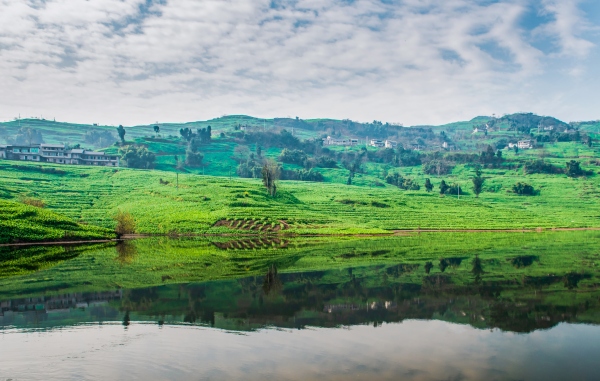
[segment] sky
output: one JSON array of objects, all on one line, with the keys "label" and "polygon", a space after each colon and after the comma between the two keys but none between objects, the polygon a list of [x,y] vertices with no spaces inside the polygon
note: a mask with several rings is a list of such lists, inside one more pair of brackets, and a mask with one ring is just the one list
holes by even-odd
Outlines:
[{"label": "sky", "polygon": [[71,122],[127,125],[204,120],[225,115],[246,114],[262,118],[283,117],[350,119],[363,122],[375,120],[406,125],[446,123],[486,115],[525,112],[554,116],[566,121],[600,120],[600,1],[596,0],[219,0],[0,0],[0,122],[20,117],[37,117]]}]

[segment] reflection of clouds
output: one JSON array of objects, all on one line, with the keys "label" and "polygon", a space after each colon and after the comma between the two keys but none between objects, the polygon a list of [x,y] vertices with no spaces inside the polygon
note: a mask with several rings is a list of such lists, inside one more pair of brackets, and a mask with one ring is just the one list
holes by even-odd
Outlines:
[{"label": "reflection of clouds", "polygon": [[401,324],[387,324],[381,327],[356,326],[351,329],[264,330],[243,335],[233,335],[220,330],[180,326],[176,327],[132,324],[126,332],[119,326],[86,326],[73,329],[36,333],[9,332],[0,336],[0,348],[12,348],[0,360],[1,376],[32,379],[47,379],[47,368],[55,375],[68,375],[91,379],[142,379],[146,380],[185,379],[305,380],[309,379],[332,380],[480,380],[503,379],[597,379],[600,373],[596,365],[596,357],[600,350],[600,327],[562,324],[552,329],[528,334],[504,333],[498,330],[489,331],[438,321],[406,321]]}]

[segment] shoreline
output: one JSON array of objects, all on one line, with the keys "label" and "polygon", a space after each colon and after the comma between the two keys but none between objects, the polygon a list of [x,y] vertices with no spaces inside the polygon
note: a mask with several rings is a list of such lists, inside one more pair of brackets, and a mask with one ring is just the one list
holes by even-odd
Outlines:
[{"label": "shoreline", "polygon": [[0,244],[0,247],[44,246],[61,245],[74,245],[83,244],[106,243],[155,237],[179,238],[190,237],[238,237],[242,238],[257,237],[279,237],[283,238],[322,237],[380,237],[406,235],[413,233],[522,233],[535,233],[561,231],[600,231],[600,227],[594,227],[572,228],[561,227],[545,228],[539,227],[535,228],[489,229],[400,229],[392,230],[387,233],[375,233],[337,234],[321,234],[317,233],[307,234],[286,233],[256,234],[216,233],[212,234],[208,233],[191,234],[129,234],[117,239],[86,240],[64,241],[41,241],[27,242],[5,243]]}]

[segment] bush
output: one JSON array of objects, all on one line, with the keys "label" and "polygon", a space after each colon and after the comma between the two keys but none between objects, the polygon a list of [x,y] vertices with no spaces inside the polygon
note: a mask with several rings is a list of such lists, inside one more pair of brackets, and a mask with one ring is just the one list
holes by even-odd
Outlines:
[{"label": "bush", "polygon": [[419,184],[414,180],[410,178],[405,178],[401,175],[397,173],[389,174],[385,179],[388,184],[394,185],[404,190],[420,190]]},{"label": "bush", "polygon": [[114,219],[117,223],[115,231],[119,236],[126,234],[131,234],[135,233],[136,224],[134,219],[132,215],[127,212],[123,212],[119,210],[114,217]]},{"label": "bush", "polygon": [[453,167],[445,161],[439,160],[431,160],[423,165],[423,173],[430,175],[445,175],[451,173]]},{"label": "bush", "polygon": [[285,148],[281,153],[278,158],[279,161],[290,164],[295,164],[299,165],[304,166],[307,159],[307,155],[304,151],[295,149],[289,149]]},{"label": "bush", "polygon": [[45,206],[45,204],[43,200],[33,198],[29,197],[23,197],[20,199],[21,203],[32,206],[40,208],[44,208]]},{"label": "bush", "polygon": [[532,196],[537,194],[535,193],[537,193],[532,185],[526,183],[518,182],[516,184],[512,186],[512,192],[521,195]]},{"label": "bush", "polygon": [[539,160],[535,160],[527,162],[523,167],[524,174],[537,174],[535,173],[544,174],[556,174],[563,173],[562,169],[544,161],[540,159]]}]

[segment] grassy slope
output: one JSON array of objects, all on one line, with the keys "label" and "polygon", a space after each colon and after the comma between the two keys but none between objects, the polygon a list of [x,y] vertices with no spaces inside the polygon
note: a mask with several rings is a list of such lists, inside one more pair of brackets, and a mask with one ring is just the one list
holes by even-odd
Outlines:
[{"label": "grassy slope", "polygon": [[[396,229],[435,228],[462,228],[483,229],[555,227],[600,227],[599,177],[572,179],[562,175],[531,175],[526,180],[541,190],[541,195],[533,197],[520,197],[506,191],[514,182],[523,181],[523,175],[516,171],[488,169],[486,187],[496,192],[485,192],[478,199],[471,195],[440,198],[438,194],[422,191],[403,191],[391,186],[372,188],[335,184],[283,181],[279,184],[279,195],[275,200],[267,197],[259,180],[204,176],[185,174],[179,175],[179,189],[175,187],[176,175],[170,172],[99,168],[76,166],[61,166],[67,173],[63,175],[31,171],[25,172],[11,165],[30,165],[2,160],[0,164],[0,175],[4,180],[0,186],[0,198],[15,198],[22,195],[42,199],[49,208],[75,220],[109,228],[114,227],[113,215],[119,209],[132,213],[136,219],[139,233],[217,233],[231,231],[223,227],[215,228],[214,223],[223,219],[240,219],[257,220],[274,228],[282,219],[289,224],[288,233],[380,233]],[[450,182],[457,181],[469,190],[471,171],[460,166],[451,177],[443,177]],[[406,172],[422,180],[419,168],[405,168]],[[437,186],[441,178],[432,177],[433,183]],[[160,184],[159,179],[171,182],[167,185]]]},{"label": "grassy slope", "polygon": [[114,238],[114,234],[107,229],[98,227],[79,224],[74,222],[68,218],[51,211],[0,199],[0,243],[43,241],[66,240],[88,240]]}]

